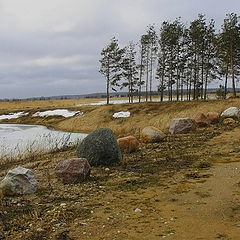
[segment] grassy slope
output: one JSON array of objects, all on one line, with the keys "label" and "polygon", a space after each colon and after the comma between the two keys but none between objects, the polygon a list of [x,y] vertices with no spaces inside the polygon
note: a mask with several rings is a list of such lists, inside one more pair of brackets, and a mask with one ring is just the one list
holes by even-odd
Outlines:
[{"label": "grassy slope", "polygon": [[[2,113],[7,111],[28,111],[31,113],[41,110],[61,108],[66,108],[74,110],[79,110],[85,113],[81,116],[77,116],[70,118],[57,117],[39,118],[33,118],[25,117],[15,120],[9,120],[9,122],[41,124],[58,129],[76,132],[85,132],[87,133],[99,127],[108,127],[114,130],[117,135],[121,136],[129,134],[133,134],[138,135],[139,131],[147,125],[151,125],[164,130],[168,127],[170,119],[177,117],[190,117],[199,112],[215,111],[220,112],[231,106],[240,106],[240,99],[228,99],[230,100],[214,101],[202,101],[180,102],[147,103],[119,104],[106,106],[76,106],[82,103],[87,103],[82,100],[70,100],[48,101],[43,101],[16,103],[1,103],[0,108]],[[116,119],[112,118],[112,114],[119,111],[131,111],[131,116],[127,119]],[[92,100],[87,99],[88,102]]]}]

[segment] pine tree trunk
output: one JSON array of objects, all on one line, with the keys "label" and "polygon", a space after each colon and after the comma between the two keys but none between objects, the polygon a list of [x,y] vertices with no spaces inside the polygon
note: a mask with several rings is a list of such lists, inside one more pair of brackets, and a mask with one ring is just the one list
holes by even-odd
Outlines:
[{"label": "pine tree trunk", "polygon": [[160,98],[161,102],[163,101],[164,87],[164,80],[165,70],[163,67],[163,70],[161,78],[161,100]]},{"label": "pine tree trunk", "polygon": [[[203,93],[204,81],[204,59],[202,56],[201,67],[201,99],[203,99],[203,95],[204,95],[205,98],[205,92]],[[206,85],[206,82],[205,83]]]},{"label": "pine tree trunk", "polygon": [[186,74],[186,100],[190,100],[188,99],[189,93],[189,77],[187,71]]},{"label": "pine tree trunk", "polygon": [[168,79],[169,77],[168,82],[168,101],[172,100],[171,99],[171,95],[170,86],[171,83],[170,82],[170,74],[169,76]]},{"label": "pine tree trunk", "polygon": [[191,100],[192,90],[192,67],[191,69],[189,83],[189,102]]},{"label": "pine tree trunk", "polygon": [[143,60],[143,53],[141,49],[141,56],[140,69],[139,84],[139,89],[138,94],[139,104],[141,101],[141,88],[142,76],[143,66],[142,68]]},{"label": "pine tree trunk", "polygon": [[[204,93],[204,99],[205,101],[207,97],[207,93],[208,81],[209,69],[208,64],[209,66],[209,57],[206,65],[206,73],[205,78]],[[203,78],[203,75],[202,76]]]},{"label": "pine tree trunk", "polygon": [[128,77],[128,98],[129,104],[131,101],[131,84],[130,77]]},{"label": "pine tree trunk", "polygon": [[236,93],[235,80],[235,74],[233,60],[231,57],[231,64],[232,78],[232,83],[233,93],[233,97],[236,97]]},{"label": "pine tree trunk", "polygon": [[183,74],[184,76],[183,72],[181,75],[180,73],[180,77],[181,89],[181,101],[183,101],[184,100],[183,87],[184,86],[183,81]]},{"label": "pine tree trunk", "polygon": [[196,55],[195,53],[194,60],[194,80],[193,89],[194,87],[193,92],[193,100],[197,99],[196,98],[196,92],[197,78],[197,62]]},{"label": "pine tree trunk", "polygon": [[224,97],[226,100],[227,93],[227,89],[228,75],[228,64],[227,66],[225,78],[224,91]]},{"label": "pine tree trunk", "polygon": [[149,91],[150,99],[150,103],[152,100],[152,82],[153,78],[152,80],[153,76],[153,58],[152,51],[151,49],[150,63],[150,87]]},{"label": "pine tree trunk", "polygon": [[208,70],[207,70],[205,78],[205,82],[204,91],[204,99],[205,101],[207,96],[207,92],[208,78]]},{"label": "pine tree trunk", "polygon": [[110,98],[109,94],[109,90],[110,80],[108,75],[107,77],[107,84],[106,88],[107,98],[107,104],[109,104],[109,98]]},{"label": "pine tree trunk", "polygon": [[146,70],[146,90],[145,94],[146,98],[146,102],[148,102],[148,86],[149,82],[148,84],[149,78],[149,48],[147,51],[147,55]]}]

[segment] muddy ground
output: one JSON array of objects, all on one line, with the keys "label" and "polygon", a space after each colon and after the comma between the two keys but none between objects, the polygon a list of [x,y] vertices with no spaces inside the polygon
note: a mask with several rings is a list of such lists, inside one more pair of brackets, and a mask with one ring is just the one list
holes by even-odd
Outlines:
[{"label": "muddy ground", "polygon": [[1,165],[0,178],[4,176],[9,168],[20,164],[35,170],[39,183],[39,189],[36,194],[19,197],[4,197],[0,202],[0,239],[41,240],[45,239],[92,240],[155,240],[159,239],[184,240],[217,239],[240,240],[240,123],[232,125],[218,125],[205,128],[199,128],[195,133],[172,136],[168,136],[164,142],[151,144],[141,143],[139,152],[124,155],[124,162],[118,166],[93,168],[89,179],[84,183],[72,185],[64,185],[57,181],[54,172],[55,164],[63,159],[75,156],[75,148],[39,156],[33,156],[27,159],[5,162]]}]

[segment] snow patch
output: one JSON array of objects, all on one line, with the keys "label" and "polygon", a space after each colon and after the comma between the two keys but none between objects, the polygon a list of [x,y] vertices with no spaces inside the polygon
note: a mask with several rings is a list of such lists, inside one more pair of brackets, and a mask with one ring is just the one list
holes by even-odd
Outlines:
[{"label": "snow patch", "polygon": [[57,110],[52,110],[41,112],[35,112],[37,113],[33,114],[33,117],[39,117],[56,116],[62,116],[66,118],[71,117],[77,114],[81,114],[82,116],[83,112],[77,111],[70,111],[66,109],[55,109]]},{"label": "snow patch", "polygon": [[128,111],[126,112],[117,112],[113,114],[113,118],[126,118],[130,117],[130,112]]},{"label": "snow patch", "polygon": [[0,115],[0,120],[9,119],[14,119],[24,116],[28,115],[28,113],[20,112],[16,112],[18,113],[10,113],[6,115]]}]

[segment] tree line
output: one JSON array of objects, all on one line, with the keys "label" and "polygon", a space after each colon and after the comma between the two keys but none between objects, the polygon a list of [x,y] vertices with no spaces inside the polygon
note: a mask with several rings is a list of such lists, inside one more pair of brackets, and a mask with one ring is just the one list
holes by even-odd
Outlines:
[{"label": "tree line", "polygon": [[[223,92],[223,97],[226,98],[229,82],[231,82],[233,96],[236,97],[236,82],[240,74],[240,26],[239,17],[234,12],[226,15],[220,30],[217,32],[214,19],[207,21],[205,15],[199,14],[196,19],[187,24],[182,23],[180,18],[172,21],[164,21],[157,32],[154,24],[148,26],[145,34],[142,35],[137,43],[130,42],[126,47],[120,47],[118,40],[114,36],[101,52],[100,67],[100,71],[106,79],[106,87],[107,103],[109,103],[110,90],[115,91],[124,89],[128,89],[129,102],[133,102],[133,96],[138,95],[139,103],[144,96],[144,101],[152,101],[153,93],[153,86],[157,86],[157,90],[162,102],[166,93],[169,101],[176,100],[194,100],[207,98],[207,90],[211,82],[217,79],[224,81],[221,85]],[[153,85],[156,80],[157,84]]]}]

